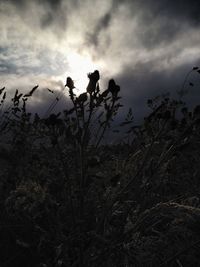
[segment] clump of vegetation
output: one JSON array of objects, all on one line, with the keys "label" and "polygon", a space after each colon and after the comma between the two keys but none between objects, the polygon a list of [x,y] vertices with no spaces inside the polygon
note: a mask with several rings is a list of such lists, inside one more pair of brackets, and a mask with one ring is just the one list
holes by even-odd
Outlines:
[{"label": "clump of vegetation", "polygon": [[[132,110],[121,125],[129,128],[123,141],[115,145],[106,145],[103,141],[120,107],[120,88],[113,79],[109,81],[107,89],[102,91],[99,86],[100,75],[98,71],[88,74],[89,82],[85,92],[76,96],[74,81],[68,76],[66,83],[71,103],[63,112],[49,114],[53,106],[49,109],[45,118],[41,118],[38,114],[32,114],[27,111],[27,104],[39,86],[35,86],[28,94],[16,93],[6,108],[6,92],[4,87],[0,91],[1,99],[0,110],[1,114],[0,131],[1,135],[0,158],[1,167],[0,174],[0,206],[1,210],[0,223],[1,244],[0,257],[1,266],[102,266],[197,266],[199,261],[199,218],[200,210],[199,193],[200,185],[199,181],[200,109],[199,105],[190,112],[182,100],[172,99],[167,95],[149,99],[147,104],[152,110],[141,125],[134,125]],[[199,72],[199,67],[192,70]]]}]

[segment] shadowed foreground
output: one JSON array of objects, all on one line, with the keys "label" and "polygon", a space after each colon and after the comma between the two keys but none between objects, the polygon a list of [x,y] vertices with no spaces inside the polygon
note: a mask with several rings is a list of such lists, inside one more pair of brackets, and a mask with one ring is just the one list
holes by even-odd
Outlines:
[{"label": "shadowed foreground", "polygon": [[28,114],[26,107],[38,85],[24,96],[17,91],[9,104],[5,109],[6,97],[5,88],[0,89],[1,99],[0,192],[0,266],[41,266],[45,267],[62,266],[173,266],[200,266],[200,200],[199,196],[200,182],[200,105],[190,112],[182,101],[163,96],[147,100],[151,111],[140,126],[134,123],[131,109],[120,126],[125,135],[117,145],[105,145],[104,138],[108,131],[112,131],[112,122],[120,107],[120,88],[113,79],[109,81],[107,89],[103,91],[99,88],[99,71],[88,74],[89,83],[85,93],[77,97],[74,93],[74,84],[71,78],[67,78],[66,87],[68,88],[71,105],[61,113],[48,115],[41,119],[38,114]]}]

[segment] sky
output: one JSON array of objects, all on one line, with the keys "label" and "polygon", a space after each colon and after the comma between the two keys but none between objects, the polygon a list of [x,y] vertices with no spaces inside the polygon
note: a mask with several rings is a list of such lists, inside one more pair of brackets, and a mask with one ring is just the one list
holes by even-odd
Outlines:
[{"label": "sky", "polygon": [[[87,74],[97,69],[100,71],[101,79],[100,86],[102,90],[106,88],[108,80],[112,78],[121,86],[122,101],[126,108],[132,107],[136,118],[143,117],[147,111],[146,102],[148,98],[168,92],[174,95],[181,88],[186,74],[195,66],[200,66],[200,0],[195,0],[52,0],[0,0],[0,87],[6,86],[7,90],[12,94],[16,89],[28,91],[38,83],[40,89],[35,93],[33,107],[44,111],[52,97],[48,92],[47,87],[68,96],[64,86],[67,76],[71,76],[75,83],[78,93],[82,93],[88,82]],[[189,104],[197,104],[200,99],[199,87],[200,83],[200,75],[194,72],[190,75],[189,80],[195,83],[191,89],[186,82],[189,91],[186,99]],[[67,104],[64,99],[60,106]]]}]

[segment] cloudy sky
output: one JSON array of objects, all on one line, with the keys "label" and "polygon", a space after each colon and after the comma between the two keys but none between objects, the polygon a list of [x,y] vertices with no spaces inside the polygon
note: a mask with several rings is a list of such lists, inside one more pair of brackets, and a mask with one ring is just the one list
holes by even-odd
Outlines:
[{"label": "cloudy sky", "polygon": [[[0,0],[0,87],[6,86],[10,93],[17,89],[28,90],[37,84],[41,86],[35,97],[35,105],[42,105],[46,100],[50,100],[46,88],[62,90],[67,76],[72,76],[80,93],[87,84],[87,74],[97,69],[100,71],[102,80],[101,85],[103,90],[109,78],[114,78],[121,87],[121,94],[127,107],[132,106],[137,117],[145,112],[145,105],[147,98],[166,92],[174,93],[181,88],[185,76],[192,67],[200,64],[200,0],[42,0]],[[200,102],[200,95],[199,91],[200,75],[194,72],[190,75],[190,80],[195,82],[195,86],[189,89],[187,98],[190,103]]]}]

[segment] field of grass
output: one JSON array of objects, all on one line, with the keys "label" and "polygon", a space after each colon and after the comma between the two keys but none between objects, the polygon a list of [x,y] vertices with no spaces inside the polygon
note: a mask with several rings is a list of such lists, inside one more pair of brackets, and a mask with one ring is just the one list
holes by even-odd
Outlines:
[{"label": "field of grass", "polygon": [[66,88],[68,88],[71,105],[57,115],[50,111],[44,118],[27,112],[27,106],[38,85],[24,96],[17,89],[11,101],[7,101],[5,87],[0,90],[1,101],[0,110],[1,119],[0,126],[1,139],[0,146],[0,267],[31,266],[52,267],[77,266],[82,267],[87,266],[94,267],[103,266],[116,267],[142,266],[146,267],[169,266],[199,266],[200,258],[200,135],[200,105],[190,111],[181,99],[172,99],[168,96],[161,96],[148,100],[147,104],[152,110],[140,125],[135,125],[131,109],[119,128],[126,129],[123,139],[114,145],[105,144],[104,140],[108,131],[112,131],[112,123],[120,108],[120,87],[111,79],[106,90],[101,91],[98,84],[100,74],[96,71],[88,75],[89,82],[86,92],[77,97],[74,93],[74,84],[71,78],[67,78]]}]

